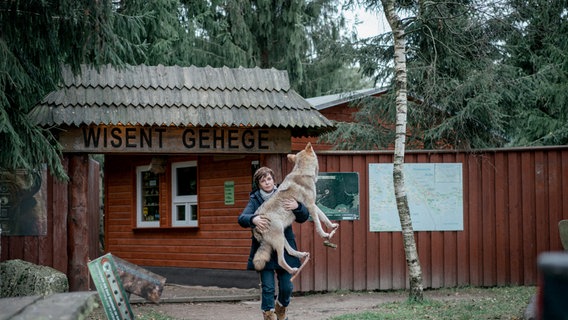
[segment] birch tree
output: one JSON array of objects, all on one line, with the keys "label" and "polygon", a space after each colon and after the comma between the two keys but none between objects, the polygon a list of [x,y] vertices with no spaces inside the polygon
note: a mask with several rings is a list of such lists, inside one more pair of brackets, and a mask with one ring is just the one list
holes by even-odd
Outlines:
[{"label": "birch tree", "polygon": [[423,293],[422,272],[416,245],[405,185],[404,174],[404,164],[406,137],[407,109],[407,84],[405,32],[403,22],[396,12],[395,7],[394,0],[381,0],[384,12],[388,22],[391,28],[394,40],[394,55],[395,83],[396,109],[395,142],[393,173],[393,180],[396,202],[402,230],[404,248],[409,276],[410,289],[409,296],[411,300],[418,301],[423,301]]},{"label": "birch tree", "polygon": [[[509,110],[518,108],[514,102],[508,107],[502,102],[519,97],[520,86],[511,78],[519,75],[519,71],[502,64],[505,45],[502,35],[512,35],[503,24],[503,12],[507,12],[507,8],[498,7],[496,3],[491,4],[460,0],[450,2],[438,1],[398,1],[394,3],[397,11],[403,13],[405,34],[408,93],[413,99],[408,102],[407,136],[406,149],[445,149],[449,148],[464,149],[489,148],[501,146],[507,141],[506,123],[510,121]],[[331,140],[353,142],[349,149],[369,148],[368,144],[373,143],[372,149],[390,149],[394,140],[395,115],[396,111],[394,91],[390,90],[385,99],[369,99],[358,105],[356,124],[340,123]],[[357,54],[362,72],[366,75],[374,78],[378,83],[385,84],[394,89],[394,48],[392,44],[392,34],[389,32],[357,43]],[[365,0],[365,9],[383,13],[379,0]],[[524,85],[522,91],[529,92]],[[367,143],[362,147],[359,141]],[[346,131],[350,135],[341,135]]]}]

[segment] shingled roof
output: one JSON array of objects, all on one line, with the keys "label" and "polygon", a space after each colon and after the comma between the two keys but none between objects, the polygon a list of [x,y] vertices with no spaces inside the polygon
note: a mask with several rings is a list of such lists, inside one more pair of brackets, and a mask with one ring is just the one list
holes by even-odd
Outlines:
[{"label": "shingled roof", "polygon": [[119,70],[107,65],[97,70],[83,65],[80,75],[75,75],[68,69],[64,70],[64,82],[62,88],[47,95],[30,113],[30,118],[42,127],[65,126],[78,127],[84,125],[131,125],[150,126],[239,127],[290,128],[293,136],[313,136],[333,128],[333,123],[322,115],[290,87],[287,72],[273,69],[248,68],[229,68],[162,66],[133,66]]}]

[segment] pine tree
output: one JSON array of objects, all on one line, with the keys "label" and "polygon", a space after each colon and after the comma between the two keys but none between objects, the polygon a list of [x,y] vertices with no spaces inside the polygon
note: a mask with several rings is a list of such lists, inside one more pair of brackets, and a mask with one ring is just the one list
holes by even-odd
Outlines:
[{"label": "pine tree", "polygon": [[[456,2],[430,2],[396,1],[405,17],[403,21],[407,37],[407,59],[409,106],[408,123],[408,147],[432,148],[449,147],[468,149],[501,145],[504,141],[504,121],[507,117],[500,108],[500,97],[495,94],[495,83],[502,76],[491,69],[500,57],[495,45],[496,31],[485,24],[486,18],[482,17],[473,3],[467,0],[461,0]],[[375,144],[372,148],[389,148],[392,144],[392,133],[395,121],[395,110],[394,99],[369,99],[359,104],[360,110],[356,117],[363,125],[343,123],[330,139],[344,141],[350,137],[342,132],[358,132],[358,141],[366,141],[366,149],[370,140]],[[358,54],[363,72],[367,75],[375,77],[377,82],[386,83],[394,89],[392,62],[394,51],[388,33],[360,43]],[[379,11],[375,1],[367,1],[369,7]]]},{"label": "pine tree", "polygon": [[[230,0],[216,0],[218,1],[190,2],[184,3],[183,20],[190,35],[190,42],[194,44],[187,47],[187,63],[199,66],[209,65],[214,66],[275,68],[288,71],[292,87],[304,97],[309,97],[360,88],[365,84],[353,66],[353,57],[346,54],[350,49],[344,45],[349,43],[345,30],[345,20],[338,11],[339,0],[323,0],[313,1],[297,0],[289,1],[281,0],[277,1],[257,0],[252,1]],[[348,80],[344,79],[344,75],[349,75]]]},{"label": "pine tree", "polygon": [[[432,148],[456,148],[469,149],[508,146],[559,145],[568,143],[567,95],[568,43],[565,36],[568,31],[567,1],[552,2],[543,0],[523,1],[478,2],[462,0],[455,2],[430,2],[397,1],[403,10],[408,38],[408,86],[411,104],[409,111],[409,147]],[[340,141],[343,148],[387,148],[391,146],[395,111],[392,100],[387,98],[364,101],[359,104],[360,111],[356,116],[358,124],[343,123],[325,140]],[[392,82],[392,47],[386,34],[360,44],[358,55],[363,72],[381,82]],[[363,1],[377,11],[376,1]]]},{"label": "pine tree", "polygon": [[41,129],[29,121],[27,114],[44,95],[55,89],[61,78],[61,64],[69,64],[77,70],[80,63],[89,63],[98,64],[111,63],[119,65],[130,62],[133,55],[143,53],[142,48],[124,40],[124,27],[128,27],[129,32],[136,32],[139,20],[124,16],[114,14],[112,1],[31,1],[0,1],[0,144],[2,148],[0,155],[0,170],[26,169],[37,170],[46,162],[54,175],[60,178],[66,177],[60,161],[61,152],[56,141],[49,131]]},{"label": "pine tree", "polygon": [[338,12],[338,0],[249,1],[229,0],[198,1],[178,0],[143,1],[139,0],[103,1],[78,1],[62,0],[49,2],[31,1],[0,2],[0,141],[3,151],[0,157],[0,169],[26,168],[36,169],[47,161],[51,170],[59,177],[65,177],[60,161],[61,152],[56,141],[49,131],[37,127],[28,121],[27,114],[46,94],[55,89],[61,80],[60,67],[66,63],[78,72],[80,64],[102,65],[111,64],[118,68],[127,64],[233,67],[251,67],[274,68],[288,71],[293,88],[306,97],[360,88],[364,85],[347,52],[344,20]]},{"label": "pine tree", "polygon": [[534,0],[530,1],[509,1],[510,9],[505,20],[509,28],[502,39],[506,44],[506,54],[502,62],[513,71],[507,93],[504,97],[504,103],[512,120],[507,125],[511,138],[509,145],[518,146],[551,145],[561,145],[568,144],[568,54],[568,40],[566,36],[568,32],[568,1],[553,1]]}]

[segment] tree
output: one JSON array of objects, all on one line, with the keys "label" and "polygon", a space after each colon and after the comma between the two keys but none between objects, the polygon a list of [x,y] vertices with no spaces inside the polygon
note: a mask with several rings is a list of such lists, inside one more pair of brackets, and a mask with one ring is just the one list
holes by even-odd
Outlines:
[{"label": "tree", "polygon": [[[540,0],[524,1],[511,0],[505,15],[503,38],[505,50],[502,65],[511,69],[509,81],[512,85],[505,87],[504,104],[512,120],[507,124],[508,133],[511,138],[508,144],[514,146],[557,145],[568,144],[568,55],[568,40],[565,35],[568,34],[568,18],[566,14],[568,7],[567,1],[544,1]],[[498,20],[494,24],[502,22]]]},{"label": "tree", "polygon": [[[511,146],[555,145],[568,143],[567,74],[568,58],[565,54],[568,44],[565,35],[568,30],[567,3],[562,1],[553,3],[537,0],[527,2],[514,0],[490,2],[460,1],[451,2],[397,2],[404,11],[407,36],[407,56],[409,92],[411,98],[408,122],[409,131],[408,146],[423,148],[449,148],[472,149]],[[375,148],[389,148],[388,129],[394,125],[394,99],[373,99],[360,104],[360,114],[357,119],[361,124],[340,124],[339,129],[331,139],[349,141],[347,134],[357,133],[359,141],[372,141]],[[358,44],[360,64],[364,73],[375,78],[379,82],[388,81],[393,67],[387,63],[392,60],[393,50],[388,41],[388,34]],[[355,143],[351,148],[369,147]],[[377,138],[376,135],[385,135],[385,139]],[[380,123],[374,120],[380,116]]]},{"label": "tree", "polygon": [[391,28],[394,40],[394,54],[396,109],[396,131],[393,172],[393,180],[396,202],[402,229],[403,241],[407,265],[409,272],[410,293],[409,296],[412,301],[423,301],[423,295],[422,271],[417,251],[416,245],[406,190],[403,170],[404,166],[407,114],[407,92],[406,51],[405,32],[403,22],[396,13],[394,0],[381,0],[384,12],[388,22]]},{"label": "tree", "polygon": [[[417,2],[397,1],[396,5],[406,18],[402,20],[406,32],[409,105],[408,122],[408,146],[419,148],[458,148],[467,149],[499,146],[506,142],[504,126],[507,116],[500,104],[502,98],[495,91],[495,82],[501,82],[505,75],[495,71],[495,62],[501,57],[495,43],[499,32],[484,23],[488,20],[477,13],[481,12],[467,0],[454,2]],[[357,120],[363,121],[364,126],[354,130],[358,124],[341,124],[333,139],[340,140],[347,138],[342,132],[357,131],[362,141],[374,140],[377,144],[373,148],[392,148],[390,137],[383,139],[371,137],[387,132],[394,127],[396,114],[394,99],[369,99],[359,104],[360,110]],[[363,73],[375,77],[377,82],[392,83],[394,49],[389,40],[389,33],[360,42],[357,47],[358,56]],[[367,1],[369,10],[378,10],[373,1]]]},{"label": "tree", "polygon": [[118,65],[131,62],[134,55],[143,53],[142,47],[125,40],[125,32],[134,33],[139,29],[139,19],[115,14],[111,1],[51,1],[2,1],[0,5],[0,144],[2,148],[0,155],[0,170],[26,169],[31,171],[39,170],[45,162],[56,177],[65,178],[66,174],[60,162],[61,152],[55,139],[48,130],[43,130],[29,121],[27,114],[35,104],[49,92],[55,89],[61,78],[61,64],[70,64],[76,71],[81,63],[91,63],[96,65],[111,63]]},{"label": "tree", "polygon": [[[247,1],[235,0],[205,1],[196,5],[195,1],[184,2],[183,19],[195,45],[188,47],[189,56],[186,63],[202,66],[206,64],[214,66],[275,68],[288,71],[292,87],[304,97],[308,97],[360,88],[365,84],[361,80],[361,75],[353,71],[353,57],[345,54],[350,49],[343,44],[348,42],[344,32],[345,20],[338,11],[338,0],[327,0],[309,1],[301,0],[285,1],[251,0]],[[347,82],[344,76],[349,75]]]},{"label": "tree", "polygon": [[[335,132],[330,134],[323,138],[324,142],[335,139],[340,147],[348,145],[359,147],[364,146],[374,148],[379,144],[391,145],[392,141],[387,139],[394,137],[393,182],[395,196],[403,237],[403,243],[409,275],[410,288],[409,293],[409,298],[414,301],[423,301],[422,271],[416,245],[404,179],[404,162],[407,133],[407,118],[408,104],[407,81],[407,66],[406,25],[397,13],[397,5],[394,0],[380,0],[380,2],[370,0],[365,2],[368,8],[384,12],[392,31],[391,36],[394,41],[390,51],[394,66],[393,89],[388,95],[388,99],[380,99],[389,103],[394,102],[396,107],[394,128],[388,121],[389,114],[377,108],[370,107],[373,98],[363,100],[358,106],[362,106],[362,110],[355,114],[357,122],[353,123],[346,123]],[[385,41],[386,36],[379,37]],[[368,58],[366,63],[374,59]]]},{"label": "tree", "polygon": [[[345,49],[342,45],[344,21],[337,12],[337,0],[251,1],[224,0],[202,1],[172,0],[147,1],[131,0],[114,1],[108,0],[92,2],[62,0],[53,2],[30,1],[0,2],[0,141],[3,151],[0,155],[0,169],[12,170],[18,168],[37,169],[46,161],[55,176],[63,178],[65,174],[60,161],[61,151],[56,140],[49,131],[37,127],[27,119],[27,112],[48,93],[54,90],[61,80],[60,66],[67,63],[77,72],[80,64],[102,65],[111,64],[119,68],[126,64],[214,66],[278,68],[288,70],[293,87],[305,96],[333,93],[361,87],[360,77],[351,66],[352,58],[342,53]],[[350,80],[344,80],[347,73]]]},{"label": "tree", "polygon": [[[379,80],[392,82],[387,99],[368,99],[357,105],[362,108],[356,114],[356,122],[342,124],[336,132],[329,135],[336,141],[356,142],[354,148],[369,147],[369,143],[377,143],[371,148],[389,148],[394,137],[394,160],[393,181],[397,206],[401,224],[410,282],[410,298],[419,301],[423,299],[422,273],[415,243],[411,217],[405,190],[404,171],[404,157],[407,139],[416,147],[473,147],[486,146],[501,139],[503,113],[497,108],[499,99],[486,99],[493,97],[492,72],[487,78],[485,73],[472,74],[472,70],[486,70],[498,56],[491,42],[494,38],[493,34],[473,22],[478,17],[471,14],[469,1],[447,2],[424,2],[381,0],[382,9],[392,30],[392,34],[379,36],[360,45],[361,66],[368,75],[381,76]],[[364,1],[371,10],[380,10],[377,1]],[[409,18],[402,19],[396,12],[402,13]],[[358,138],[353,138],[352,133],[357,133]],[[389,36],[393,36],[394,42],[390,42]],[[412,91],[409,95],[407,87]]]}]

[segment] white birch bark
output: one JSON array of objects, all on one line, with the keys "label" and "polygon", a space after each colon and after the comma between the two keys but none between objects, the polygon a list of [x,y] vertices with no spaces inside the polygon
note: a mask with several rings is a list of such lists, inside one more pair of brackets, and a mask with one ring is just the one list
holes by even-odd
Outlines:
[{"label": "white birch bark", "polygon": [[394,54],[395,76],[396,104],[396,130],[393,172],[393,181],[398,212],[402,229],[403,241],[409,275],[410,292],[409,296],[411,300],[423,301],[423,291],[422,272],[416,245],[406,191],[403,169],[404,163],[406,136],[407,114],[407,74],[406,70],[405,35],[404,27],[401,20],[396,13],[395,8],[394,0],[381,0],[385,14],[394,36]]}]

